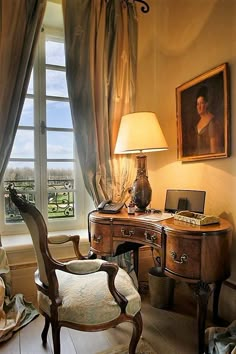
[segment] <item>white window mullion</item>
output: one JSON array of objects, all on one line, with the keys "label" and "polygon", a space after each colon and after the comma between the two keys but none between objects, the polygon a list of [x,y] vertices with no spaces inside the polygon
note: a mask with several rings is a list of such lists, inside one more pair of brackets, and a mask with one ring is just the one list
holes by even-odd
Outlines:
[{"label": "white window mullion", "polygon": [[47,220],[47,175],[46,152],[46,131],[41,128],[46,125],[46,112],[45,93],[46,89],[45,74],[45,33],[43,29],[39,40],[37,61],[35,67],[36,74],[35,75],[35,95],[36,99],[35,110],[35,143],[37,147],[36,150],[36,169],[37,173],[36,186],[36,194],[37,198],[41,211],[44,216],[45,220]]}]

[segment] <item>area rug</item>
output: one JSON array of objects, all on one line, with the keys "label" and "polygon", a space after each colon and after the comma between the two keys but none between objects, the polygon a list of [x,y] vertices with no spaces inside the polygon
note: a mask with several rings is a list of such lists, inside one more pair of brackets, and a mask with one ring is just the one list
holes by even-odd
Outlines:
[{"label": "area rug", "polygon": [[[138,344],[136,351],[136,354],[158,354],[154,350],[146,341],[141,339]],[[126,345],[118,345],[111,348],[107,350],[98,352],[97,354],[129,354],[128,349],[128,344]]]}]

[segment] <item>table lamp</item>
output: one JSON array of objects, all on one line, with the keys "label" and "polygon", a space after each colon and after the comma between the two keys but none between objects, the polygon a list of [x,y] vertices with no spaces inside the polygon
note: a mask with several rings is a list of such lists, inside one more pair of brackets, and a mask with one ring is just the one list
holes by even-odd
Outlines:
[{"label": "table lamp", "polygon": [[168,147],[155,113],[151,112],[135,112],[122,116],[114,153],[117,154],[139,153],[136,157],[137,161],[137,175],[132,187],[131,194],[132,200],[136,206],[136,212],[144,212],[151,201],[152,191],[149,181],[148,181],[146,161],[147,157],[142,153],[149,152],[167,150]]}]

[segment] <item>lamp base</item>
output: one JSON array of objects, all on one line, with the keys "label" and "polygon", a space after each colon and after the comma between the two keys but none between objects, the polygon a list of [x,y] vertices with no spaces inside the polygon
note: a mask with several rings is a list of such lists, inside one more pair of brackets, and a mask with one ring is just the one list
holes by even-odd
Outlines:
[{"label": "lamp base", "polygon": [[137,208],[135,209],[135,213],[140,213],[141,214],[146,213],[146,208],[143,209]]},{"label": "lamp base", "polygon": [[146,174],[146,156],[144,155],[139,155],[135,158],[137,158],[137,175],[132,187],[131,196],[132,194],[132,199],[137,208],[136,211],[141,213],[145,212],[146,208],[149,204],[151,200],[152,190]]}]

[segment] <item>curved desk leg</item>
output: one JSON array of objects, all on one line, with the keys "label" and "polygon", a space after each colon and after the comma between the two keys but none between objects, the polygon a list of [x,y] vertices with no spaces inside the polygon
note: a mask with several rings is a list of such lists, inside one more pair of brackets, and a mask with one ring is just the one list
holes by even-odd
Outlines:
[{"label": "curved desk leg", "polygon": [[205,349],[205,344],[204,340],[205,332],[205,325],[207,310],[208,301],[211,294],[214,288],[212,285],[202,282],[197,283],[199,284],[191,285],[191,286],[197,299],[197,310],[198,332],[198,352],[199,354],[203,354]]},{"label": "curved desk leg", "polygon": [[213,322],[217,324],[218,322],[219,324],[218,308],[219,298],[222,285],[222,281],[219,281],[215,282],[215,287],[213,295]]}]

